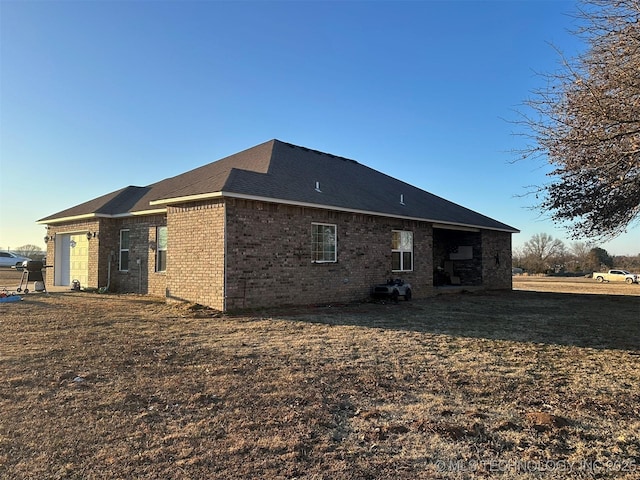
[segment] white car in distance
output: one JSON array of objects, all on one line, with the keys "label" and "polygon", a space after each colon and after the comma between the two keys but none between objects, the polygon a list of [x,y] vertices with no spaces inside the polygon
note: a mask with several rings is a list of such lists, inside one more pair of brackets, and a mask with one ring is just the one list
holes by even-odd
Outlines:
[{"label": "white car in distance", "polygon": [[21,267],[24,261],[29,261],[32,259],[7,251],[0,251],[0,267]]}]

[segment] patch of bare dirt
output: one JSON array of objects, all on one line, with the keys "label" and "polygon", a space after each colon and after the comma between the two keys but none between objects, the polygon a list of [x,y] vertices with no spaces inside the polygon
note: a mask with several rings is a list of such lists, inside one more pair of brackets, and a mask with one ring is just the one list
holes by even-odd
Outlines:
[{"label": "patch of bare dirt", "polygon": [[310,307],[227,316],[195,305],[171,304],[144,296],[83,293],[28,294],[22,302],[0,305],[0,478],[102,478],[445,479],[496,478],[503,479],[564,478],[636,479],[640,470],[640,298],[632,295],[597,295],[518,291],[444,295],[413,302]]}]

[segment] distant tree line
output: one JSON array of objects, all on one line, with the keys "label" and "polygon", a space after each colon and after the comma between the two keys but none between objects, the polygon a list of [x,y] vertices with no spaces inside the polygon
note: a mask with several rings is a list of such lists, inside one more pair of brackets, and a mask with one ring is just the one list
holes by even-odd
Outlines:
[{"label": "distant tree line", "polygon": [[[35,245],[31,244],[27,244],[19,247],[10,249],[9,248],[5,249],[8,250],[19,255],[29,258],[33,260],[41,260],[47,253],[39,247]],[[4,250],[2,247],[0,250]]]},{"label": "distant tree line", "polygon": [[[520,248],[513,250],[513,267],[521,268],[525,271],[531,273],[587,273],[614,268],[620,268],[635,272],[640,272],[640,254],[633,256],[625,255],[612,256],[603,248],[590,246],[585,242],[576,241],[566,246],[562,241],[544,233],[535,234]],[[40,247],[29,244],[10,250],[15,253],[36,260],[42,259],[46,254]]]},{"label": "distant tree line", "polygon": [[587,273],[614,268],[620,268],[636,272],[640,270],[640,254],[633,256],[612,256],[603,248],[590,245],[580,241],[573,242],[567,246],[562,241],[544,233],[534,235],[520,248],[513,250],[513,267],[521,268],[525,271],[531,273]]}]

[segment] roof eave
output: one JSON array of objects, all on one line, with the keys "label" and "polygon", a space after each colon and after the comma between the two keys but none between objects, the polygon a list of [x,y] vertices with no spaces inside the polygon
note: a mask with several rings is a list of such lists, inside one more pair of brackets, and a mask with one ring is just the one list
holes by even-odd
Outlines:
[{"label": "roof eave", "polygon": [[44,219],[36,221],[37,224],[48,225],[64,223],[99,218],[111,218],[115,219],[120,218],[124,218],[136,216],[141,216],[166,213],[166,207],[164,208],[160,208],[113,214],[90,213],[65,217]]},{"label": "roof eave", "polygon": [[54,224],[61,223],[98,218],[109,217],[109,215],[93,213],[89,213],[87,214],[83,214],[70,216],[66,217],[43,219],[36,222],[38,224]]},{"label": "roof eave", "polygon": [[400,215],[383,212],[371,211],[320,204],[282,199],[252,195],[233,192],[220,191],[204,194],[199,194],[151,201],[149,205],[166,205],[195,202],[210,199],[225,198],[233,198],[281,204],[304,207],[324,209],[343,212],[379,216],[390,218],[395,218],[434,223],[442,228],[451,227],[459,227],[469,229],[478,229],[500,231],[511,233],[519,233],[518,229],[492,227],[488,226],[438,220],[426,217],[417,217],[405,215]]},{"label": "roof eave", "polygon": [[159,208],[146,210],[134,211],[119,215],[120,216],[141,216],[159,214],[166,213],[166,207],[162,207],[164,208]]},{"label": "roof eave", "polygon": [[174,197],[165,199],[159,199],[150,201],[149,203],[151,206],[160,205],[168,205],[184,203],[188,203],[216,198],[220,198],[224,196],[231,196],[219,191],[217,192],[213,192],[201,194],[190,195],[178,197]]}]

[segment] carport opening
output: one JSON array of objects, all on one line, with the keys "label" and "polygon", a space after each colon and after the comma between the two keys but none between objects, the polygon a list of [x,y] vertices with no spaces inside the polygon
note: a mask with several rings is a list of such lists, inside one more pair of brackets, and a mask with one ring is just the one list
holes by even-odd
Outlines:
[{"label": "carport opening", "polygon": [[482,241],[480,231],[446,229],[442,228],[433,228],[433,263],[434,267],[433,278],[433,286],[482,286]]}]

